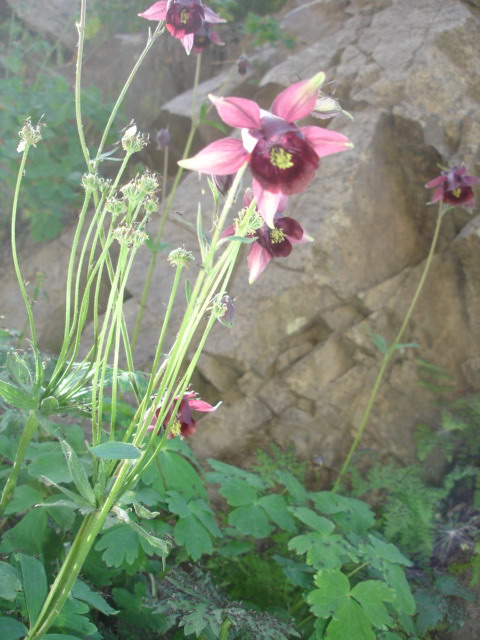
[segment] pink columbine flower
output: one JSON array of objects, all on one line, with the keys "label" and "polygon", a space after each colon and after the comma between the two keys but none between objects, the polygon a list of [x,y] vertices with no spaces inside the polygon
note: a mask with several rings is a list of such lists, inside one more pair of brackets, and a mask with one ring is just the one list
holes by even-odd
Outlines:
[{"label": "pink columbine flower", "polygon": [[273,229],[273,220],[282,196],[303,192],[314,177],[321,157],[352,148],[352,144],[343,134],[316,126],[297,127],[295,121],[307,117],[314,111],[318,96],[318,90],[325,77],[322,72],[307,80],[294,84],[280,93],[273,103],[271,112],[261,110],[257,103],[248,99],[232,97],[223,98],[209,96],[223,121],[230,126],[242,128],[242,141],[229,137],[213,142],[193,157],[179,162],[182,167],[203,173],[226,175],[235,173],[247,161],[253,177],[253,189],[258,208],[268,225]]},{"label": "pink columbine flower", "polygon": [[463,166],[459,168],[454,166],[447,171],[442,171],[440,176],[428,182],[425,186],[428,188],[436,187],[432,198],[432,202],[436,202],[440,200],[444,203],[455,206],[463,206],[469,208],[473,208],[475,204],[474,196],[472,188],[472,184],[480,184],[480,178],[466,175],[467,169]]},{"label": "pink columbine flower", "polygon": [[[179,405],[175,419],[167,437],[172,438],[178,435],[185,437],[192,435],[197,430],[197,423],[193,418],[191,412],[193,410],[204,412],[212,412],[216,410],[220,404],[213,406],[197,397],[197,395],[193,390],[185,392]],[[170,404],[170,407],[163,421],[162,426],[164,430],[170,421],[172,416],[173,410],[180,396],[176,396]],[[161,407],[158,406],[147,430],[151,431],[156,428],[156,424],[160,413]],[[157,434],[163,430],[159,428]]]},{"label": "pink columbine flower", "polygon": [[[283,195],[273,219],[273,228],[265,224],[253,232],[250,237],[256,236],[256,240],[251,243],[247,260],[249,269],[249,284],[257,279],[272,259],[289,256],[292,250],[292,245],[305,243],[314,240],[305,231],[297,221],[292,218],[281,216],[286,206],[288,198]],[[249,207],[253,199],[253,192],[247,188],[243,201],[245,207]],[[236,234],[233,224],[222,233],[223,237]]]},{"label": "pink columbine flower", "polygon": [[214,11],[203,5],[202,0],[159,0],[144,12],[138,15],[149,20],[160,21],[166,21],[166,26],[171,35],[176,38],[180,39],[187,53],[191,52],[194,42],[194,36],[202,27],[204,23],[221,23],[226,21],[218,16]]}]

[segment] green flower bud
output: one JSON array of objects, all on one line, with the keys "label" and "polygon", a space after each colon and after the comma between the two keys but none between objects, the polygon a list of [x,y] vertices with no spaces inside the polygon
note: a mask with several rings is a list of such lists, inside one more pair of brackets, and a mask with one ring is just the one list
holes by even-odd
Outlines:
[{"label": "green flower bud", "polygon": [[173,266],[183,266],[188,267],[190,263],[194,261],[194,257],[193,253],[183,248],[178,248],[171,251],[168,257],[169,262]]}]

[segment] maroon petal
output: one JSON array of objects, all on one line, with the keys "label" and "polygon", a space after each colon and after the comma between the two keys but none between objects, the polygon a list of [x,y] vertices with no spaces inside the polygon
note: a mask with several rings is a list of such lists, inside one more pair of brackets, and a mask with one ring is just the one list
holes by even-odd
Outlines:
[{"label": "maroon petal", "polygon": [[304,231],[301,225],[295,220],[289,217],[282,217],[275,221],[275,227],[282,229],[285,235],[294,240],[297,241],[301,240],[304,234]]}]

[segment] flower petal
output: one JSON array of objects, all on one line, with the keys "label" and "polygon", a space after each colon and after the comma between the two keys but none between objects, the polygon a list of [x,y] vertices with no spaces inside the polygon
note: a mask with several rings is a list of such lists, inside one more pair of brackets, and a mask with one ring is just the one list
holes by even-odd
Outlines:
[{"label": "flower petal", "polygon": [[210,31],[209,36],[211,41],[220,46],[224,46],[226,44],[225,43],[216,32],[212,31]]},{"label": "flower petal", "polygon": [[255,241],[251,246],[247,260],[249,269],[249,284],[253,283],[263,271],[265,269],[272,257],[267,250],[262,247]]},{"label": "flower petal", "polygon": [[212,412],[216,410],[220,406],[221,402],[217,403],[217,405],[213,406],[206,402],[198,398],[193,398],[195,399],[188,400],[189,407],[194,410],[202,412]]},{"label": "flower petal", "polygon": [[426,183],[425,186],[427,188],[435,187],[441,184],[447,180],[446,176],[442,175],[441,175]]},{"label": "flower petal", "polygon": [[346,136],[335,131],[315,126],[305,126],[299,128],[308,143],[312,146],[319,158],[335,153],[347,150],[354,146]]},{"label": "flower petal", "polygon": [[209,98],[215,106],[221,119],[227,124],[233,127],[252,129],[257,129],[260,125],[260,109],[256,102],[247,99],[231,97],[224,98],[215,96],[210,94]]},{"label": "flower petal", "polygon": [[191,33],[186,35],[181,38],[181,42],[187,54],[188,55],[189,55],[192,49],[194,41],[194,33]]},{"label": "flower petal", "polygon": [[218,15],[211,9],[205,6],[203,6],[204,13],[205,17],[204,18],[206,22],[211,23],[223,23],[227,22],[227,20],[222,18]]},{"label": "flower petal", "polygon": [[182,160],[178,162],[179,166],[193,171],[197,171],[201,173],[226,175],[235,173],[248,159],[248,155],[243,146],[241,141],[233,138],[224,138],[210,144],[199,152],[199,153],[191,158]]},{"label": "flower petal", "polygon": [[162,21],[166,19],[166,10],[167,0],[160,0],[154,4],[144,12],[137,15],[144,18],[150,20]]},{"label": "flower petal", "polygon": [[279,94],[273,103],[272,108],[272,112],[276,115],[284,119],[289,123],[306,117],[310,115],[314,109],[317,100],[319,87],[323,84],[325,77],[325,73],[318,73],[310,79],[293,84]]},{"label": "flower petal", "polygon": [[284,197],[282,193],[274,193],[265,190],[257,180],[253,178],[253,191],[255,196],[257,208],[268,226],[274,229],[274,217]]},{"label": "flower petal", "polygon": [[235,229],[233,225],[228,226],[230,227],[225,228],[222,232],[220,236],[222,238],[235,235]]},{"label": "flower petal", "polygon": [[280,228],[288,238],[292,241],[299,241],[303,236],[303,228],[297,221],[292,218],[288,217],[281,217],[275,220],[275,227]]}]

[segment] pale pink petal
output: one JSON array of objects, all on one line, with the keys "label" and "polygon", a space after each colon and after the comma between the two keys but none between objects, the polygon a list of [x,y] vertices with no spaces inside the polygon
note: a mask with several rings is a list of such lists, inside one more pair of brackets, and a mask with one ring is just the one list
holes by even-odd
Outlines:
[{"label": "pale pink petal", "polygon": [[290,123],[296,120],[302,119],[310,115],[314,109],[318,96],[318,90],[325,78],[325,74],[319,73],[309,79],[293,84],[279,94],[273,103],[272,108],[273,113]]},{"label": "pale pink petal", "polygon": [[247,260],[249,269],[249,284],[253,283],[264,270],[272,258],[268,251],[263,248],[255,241],[251,246]]},{"label": "pale pink petal", "polygon": [[214,406],[213,406],[206,402],[198,398],[188,399],[188,404],[191,409],[203,412],[212,412],[216,410],[220,406],[221,402]]},{"label": "pale pink petal", "polygon": [[139,16],[149,20],[162,21],[166,19],[166,10],[167,0],[160,0],[154,4],[144,12],[138,14]]},{"label": "pale pink petal", "polygon": [[281,197],[278,204],[277,209],[277,213],[281,213],[285,210],[288,203],[288,196],[281,194]]},{"label": "pale pink petal", "polygon": [[178,164],[183,168],[202,173],[224,175],[234,174],[248,159],[248,155],[243,146],[241,141],[231,138],[224,138],[212,143],[203,149],[196,155],[191,158],[179,161]]},{"label": "pale pink petal", "polygon": [[223,23],[227,22],[226,19],[223,19],[219,16],[211,9],[205,6],[203,6],[204,12],[204,18],[206,22],[211,23]]},{"label": "pale pink petal", "polygon": [[210,31],[209,36],[211,41],[220,46],[224,46],[225,44],[225,42],[221,40],[220,36],[216,33],[216,32]]},{"label": "pale pink petal", "polygon": [[260,125],[260,110],[258,105],[254,101],[242,98],[228,97],[227,98],[217,97],[210,94],[209,98],[215,106],[221,119],[227,124],[233,127],[252,129],[257,129]]},{"label": "pale pink petal", "polygon": [[258,209],[266,223],[270,228],[274,228],[274,217],[284,196],[281,192],[273,193],[265,190],[257,180],[253,179],[253,191],[255,196],[257,209]]},{"label": "pale pink petal", "polygon": [[252,152],[258,142],[258,138],[254,136],[250,133],[248,129],[244,128],[241,131],[241,135],[243,143],[244,148],[250,153]]},{"label": "pale pink petal", "polygon": [[310,242],[311,242],[315,239],[304,231],[302,238],[298,239],[294,239],[293,237],[287,235],[287,237],[291,243],[293,245],[300,244],[304,244]]},{"label": "pale pink petal", "polygon": [[192,49],[194,41],[194,35],[193,33],[185,35],[181,38],[181,42],[187,54],[188,55],[189,55]]},{"label": "pale pink petal", "polygon": [[442,175],[441,175],[431,180],[431,181],[425,184],[425,187],[429,188],[437,186],[441,184],[447,180],[446,176]]},{"label": "pale pink petal", "polygon": [[299,128],[308,143],[312,146],[316,154],[321,157],[353,148],[353,145],[346,136],[335,131],[315,126],[305,126]]}]

